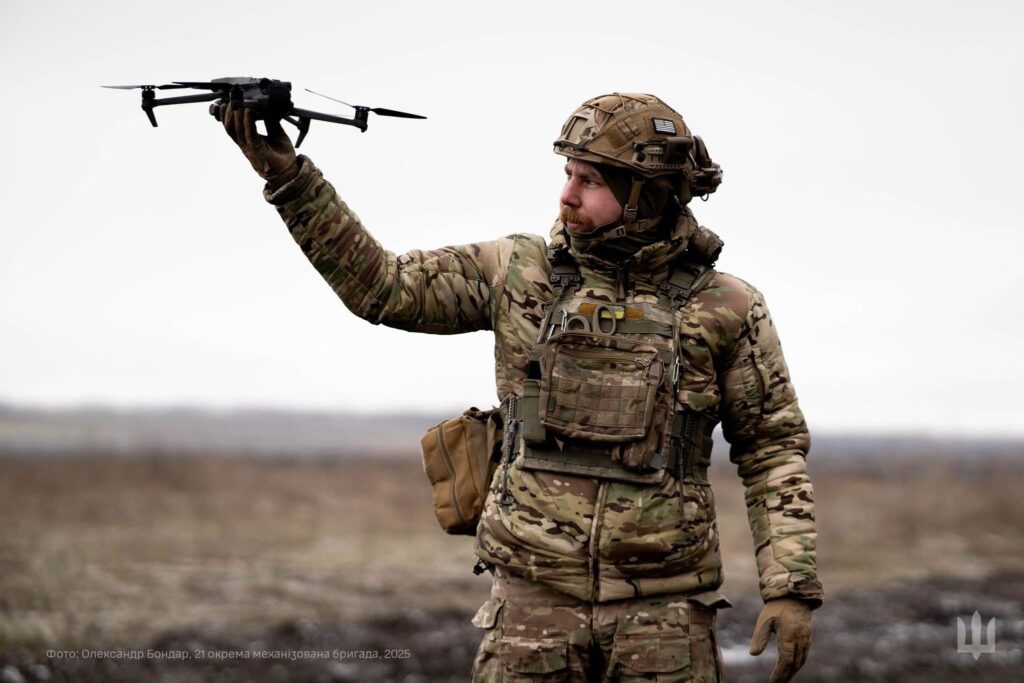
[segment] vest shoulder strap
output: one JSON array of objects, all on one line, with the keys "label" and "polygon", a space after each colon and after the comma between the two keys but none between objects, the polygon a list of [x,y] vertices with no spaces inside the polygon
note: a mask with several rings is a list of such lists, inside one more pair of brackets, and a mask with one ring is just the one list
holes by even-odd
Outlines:
[{"label": "vest shoulder strap", "polygon": [[662,303],[671,303],[675,308],[684,306],[709,283],[715,274],[714,266],[724,246],[724,242],[711,230],[702,226],[697,226],[690,238],[690,242],[686,250],[673,265],[673,270],[668,279],[659,286],[659,293]]},{"label": "vest shoulder strap", "polygon": [[559,248],[549,245],[547,256],[552,266],[552,270],[549,280],[553,290],[552,304],[561,298],[566,289],[573,291],[578,288],[582,281],[578,263],[570,255],[567,248]]},{"label": "vest shoulder strap", "polygon": [[710,265],[691,263],[681,261],[676,263],[668,278],[658,285],[659,305],[671,309],[681,308],[690,302],[711,280],[714,276],[716,271]]}]

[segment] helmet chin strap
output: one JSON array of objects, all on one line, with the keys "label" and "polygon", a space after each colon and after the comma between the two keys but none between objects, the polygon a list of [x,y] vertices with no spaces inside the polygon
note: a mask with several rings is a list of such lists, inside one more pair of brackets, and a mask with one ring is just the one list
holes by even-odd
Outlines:
[{"label": "helmet chin strap", "polygon": [[662,215],[655,216],[637,220],[640,197],[643,191],[644,181],[642,177],[633,175],[629,196],[623,210],[621,223],[602,235],[601,240],[624,236],[628,234],[644,232],[660,223]]},{"label": "helmet chin strap", "polygon": [[634,175],[632,178],[632,183],[629,196],[623,211],[623,225],[628,228],[636,222],[639,201],[643,186],[643,178]]}]

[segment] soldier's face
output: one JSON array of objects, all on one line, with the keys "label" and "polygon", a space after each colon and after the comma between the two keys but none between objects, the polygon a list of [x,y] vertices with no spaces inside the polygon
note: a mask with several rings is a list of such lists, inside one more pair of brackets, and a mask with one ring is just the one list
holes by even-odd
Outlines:
[{"label": "soldier's face", "polygon": [[587,162],[571,158],[565,166],[567,180],[560,197],[560,218],[569,230],[580,233],[586,233],[618,220],[622,214],[622,207],[596,168]]}]

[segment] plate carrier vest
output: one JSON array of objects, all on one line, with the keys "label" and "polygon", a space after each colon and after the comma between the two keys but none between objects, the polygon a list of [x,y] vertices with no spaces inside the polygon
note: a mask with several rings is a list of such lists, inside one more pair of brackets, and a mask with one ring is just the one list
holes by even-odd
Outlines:
[{"label": "plate carrier vest", "polygon": [[576,296],[582,282],[578,265],[565,248],[549,248],[548,257],[553,266],[550,280],[554,295],[548,300],[537,342],[530,354],[522,398],[509,396],[502,406],[506,426],[502,454],[506,464],[502,504],[512,503],[507,491],[507,468],[520,456],[522,468],[643,484],[661,483],[670,472],[684,483],[706,484],[715,418],[682,405],[677,399],[681,367],[679,323],[676,315],[714,276],[713,266],[723,242],[707,229],[698,228],[699,237],[673,265],[668,278],[657,287],[658,303],[616,303]]}]

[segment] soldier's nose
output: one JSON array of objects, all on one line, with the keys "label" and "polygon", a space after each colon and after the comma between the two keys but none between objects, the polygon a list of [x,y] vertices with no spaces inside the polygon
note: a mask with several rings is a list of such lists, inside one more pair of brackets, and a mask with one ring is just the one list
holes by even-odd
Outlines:
[{"label": "soldier's nose", "polygon": [[580,206],[579,195],[574,182],[570,179],[565,185],[560,196],[560,201],[562,205],[578,208]]}]

